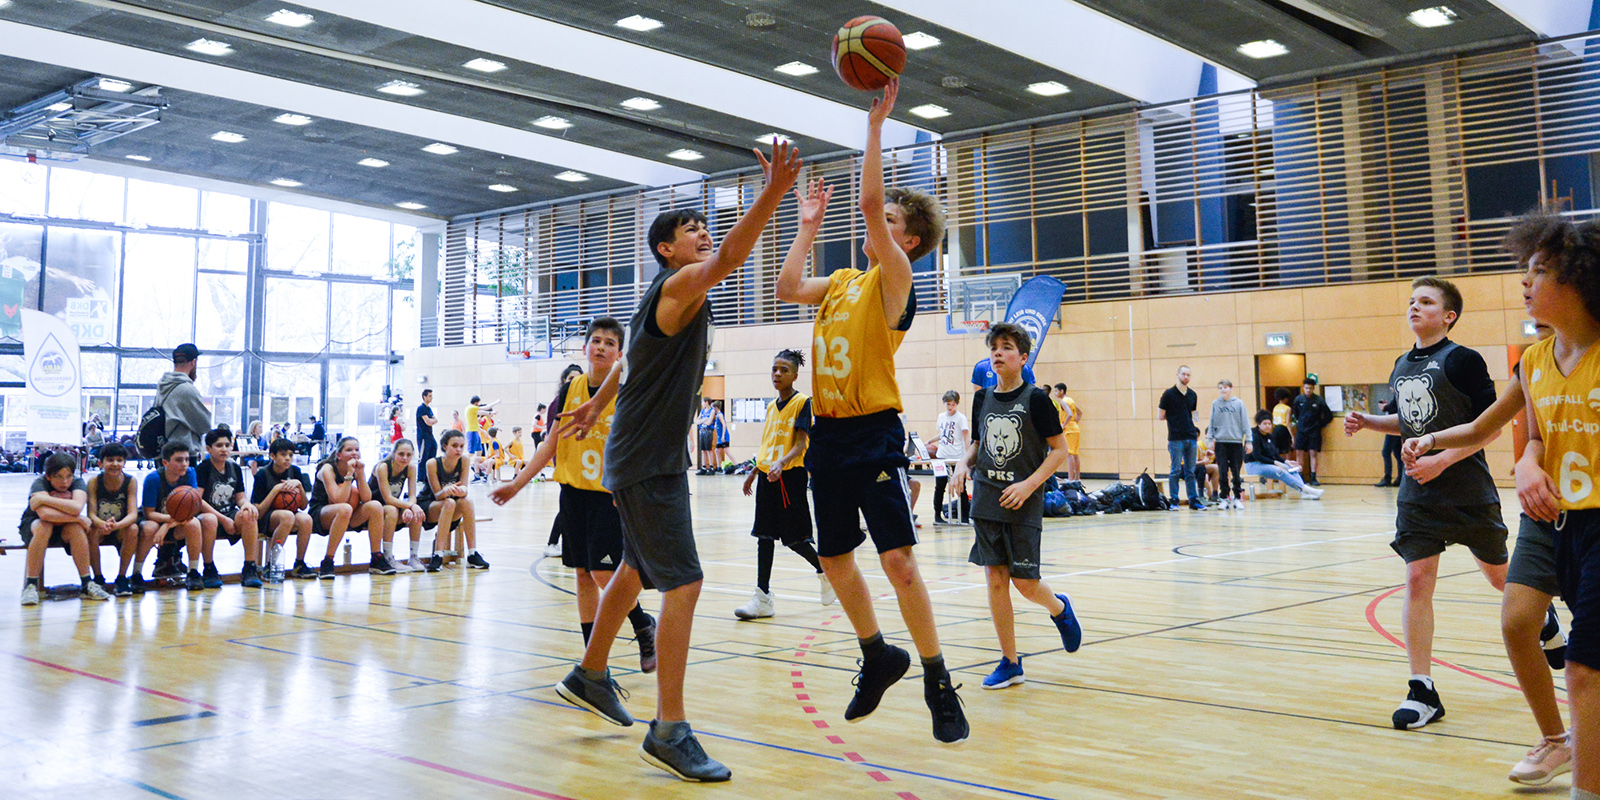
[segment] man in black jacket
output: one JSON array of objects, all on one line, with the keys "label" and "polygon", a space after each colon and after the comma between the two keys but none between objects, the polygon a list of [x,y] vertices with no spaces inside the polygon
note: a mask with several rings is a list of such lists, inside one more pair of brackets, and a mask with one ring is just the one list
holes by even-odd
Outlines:
[{"label": "man in black jacket", "polygon": [[1308,484],[1314,486],[1320,486],[1317,475],[1319,455],[1322,448],[1322,428],[1333,420],[1333,416],[1325,401],[1316,391],[1317,379],[1309,375],[1303,382],[1301,395],[1296,396],[1291,404],[1295,455]]}]

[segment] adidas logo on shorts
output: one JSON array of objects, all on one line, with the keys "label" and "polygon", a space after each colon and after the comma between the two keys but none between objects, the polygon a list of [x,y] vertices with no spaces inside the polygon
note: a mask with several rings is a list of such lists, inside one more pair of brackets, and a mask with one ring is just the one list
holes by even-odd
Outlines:
[{"label": "adidas logo on shorts", "polygon": [[607,555],[602,558],[600,563],[603,565],[609,565],[612,561],[612,556]]},{"label": "adidas logo on shorts", "polygon": [[891,480],[891,479],[886,472],[880,472],[880,475],[877,477],[876,482],[885,482]]}]

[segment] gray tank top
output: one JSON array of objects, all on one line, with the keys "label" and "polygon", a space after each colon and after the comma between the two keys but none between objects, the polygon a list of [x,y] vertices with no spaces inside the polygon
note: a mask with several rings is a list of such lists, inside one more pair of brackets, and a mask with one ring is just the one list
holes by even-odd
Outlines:
[{"label": "gray tank top", "polygon": [[1000,496],[1006,487],[1031,475],[1043,462],[1049,450],[1048,443],[1037,433],[1029,412],[1031,394],[1041,390],[1028,383],[1011,400],[1003,400],[995,396],[993,388],[986,390],[974,423],[977,434],[977,452],[973,474],[976,483],[971,512],[974,518],[1042,527],[1043,489],[1035,491],[1020,509],[1006,509],[1000,503]]},{"label": "gray tank top", "polygon": [[617,398],[615,414],[605,449],[605,464],[602,485],[615,493],[650,477],[685,473],[691,465],[685,441],[697,411],[708,350],[711,302],[708,297],[684,329],[670,337],[662,334],[654,321],[664,282],[676,272],[664,269],[654,280],[631,320],[631,338],[627,352],[627,370]]},{"label": "gray tank top", "polygon": [[[1475,417],[1470,397],[1448,381],[1444,365],[1448,357],[1459,345],[1451,342],[1426,359],[1414,362],[1404,355],[1396,362],[1389,385],[1397,398],[1403,437],[1410,439],[1472,421]],[[1420,504],[1477,505],[1499,502],[1499,496],[1482,450],[1445,469],[1439,476],[1423,485],[1408,475],[1402,476],[1398,498],[1400,502]]]}]

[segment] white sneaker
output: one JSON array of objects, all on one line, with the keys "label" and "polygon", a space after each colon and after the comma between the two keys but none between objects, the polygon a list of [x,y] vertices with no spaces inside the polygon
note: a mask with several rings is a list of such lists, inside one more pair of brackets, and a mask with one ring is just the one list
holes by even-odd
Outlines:
[{"label": "white sneaker", "polygon": [[1301,495],[1302,499],[1311,500],[1318,500],[1324,495],[1324,490],[1314,487],[1308,485],[1302,490]]},{"label": "white sneaker", "polygon": [[426,566],[420,555],[414,551],[411,557],[405,563],[411,572],[421,572],[425,571]]},{"label": "white sneaker", "polygon": [[773,617],[775,613],[775,605],[771,594],[757,589],[749,602],[733,611],[736,617],[747,620],[760,618]]},{"label": "white sneaker", "polygon": [[1233,508],[1239,510],[1243,510],[1245,507],[1244,501],[1240,498],[1237,497],[1232,500]]},{"label": "white sneaker", "polygon": [[21,596],[21,604],[27,606],[40,604],[40,593],[38,587],[30,583],[24,586]]},{"label": "white sneaker", "polygon": [[413,572],[412,568],[406,560],[391,556],[389,559],[390,563],[396,574],[403,574]]},{"label": "white sneaker", "polygon": [[1542,785],[1559,775],[1570,772],[1572,755],[1570,741],[1567,734],[1554,737],[1547,737],[1532,749],[1523,760],[1513,767],[1509,776],[1510,781],[1525,785]]},{"label": "white sneaker", "polygon": [[100,601],[108,601],[112,599],[112,595],[107,592],[97,581],[91,580],[83,591],[82,596],[88,599]]},{"label": "white sneaker", "polygon": [[820,599],[823,606],[833,605],[837,600],[836,594],[827,577],[824,573],[818,573],[818,578],[820,586]]},{"label": "white sneaker", "polygon": [[544,548],[543,553],[544,557],[551,558],[559,558],[562,554],[562,547],[558,544],[549,544]]}]

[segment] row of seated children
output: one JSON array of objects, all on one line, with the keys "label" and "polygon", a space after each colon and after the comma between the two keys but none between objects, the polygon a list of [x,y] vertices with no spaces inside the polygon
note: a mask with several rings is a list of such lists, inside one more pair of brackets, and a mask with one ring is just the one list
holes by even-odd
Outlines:
[{"label": "row of seated children", "polygon": [[508,465],[515,471],[520,471],[526,462],[522,440],[522,426],[513,426],[512,431],[512,439],[509,444],[502,445],[498,438],[500,431],[499,427],[489,427],[486,431],[486,436],[480,440],[483,455],[475,460],[473,466],[474,477],[471,482],[498,482],[501,468]]},{"label": "row of seated children", "polygon": [[[165,443],[157,469],[145,476],[142,489],[125,469],[129,452],[120,445],[107,443],[101,457],[102,471],[87,482],[76,476],[76,460],[65,454],[51,457],[44,476],[33,483],[20,528],[28,551],[22,603],[27,606],[40,602],[44,556],[51,543],[70,550],[88,598],[101,600],[145,591],[142,566],[152,547],[171,547],[170,556],[158,556],[154,578],[180,579],[190,592],[221,587],[222,579],[212,557],[217,538],[244,545],[243,587],[262,587],[260,527],[270,533],[266,565],[275,565],[290,532],[297,534],[297,553],[291,576],[306,579],[332,579],[336,550],[347,531],[367,531],[371,553],[369,571],[376,574],[441,570],[449,534],[458,527],[469,550],[467,567],[488,570],[489,564],[476,549],[475,510],[466,488],[468,464],[462,433],[448,430],[442,438],[442,455],[418,466],[415,445],[404,439],[367,473],[357,440],[348,437],[308,475],[293,463],[295,444],[283,438],[271,443],[269,462],[257,472],[247,501],[242,469],[230,460],[232,437],[225,427],[206,434],[206,459],[192,468],[186,443]],[[166,513],[168,496],[180,485],[199,488],[201,496],[198,512],[181,521]],[[117,547],[120,559],[115,582],[107,582],[98,562],[100,546]],[[305,560],[313,534],[327,537],[326,554],[317,570]],[[409,529],[411,556],[401,560],[392,551],[392,536],[402,524]],[[425,557],[420,540],[424,528],[437,531]],[[187,549],[187,568],[178,553]]]}]

